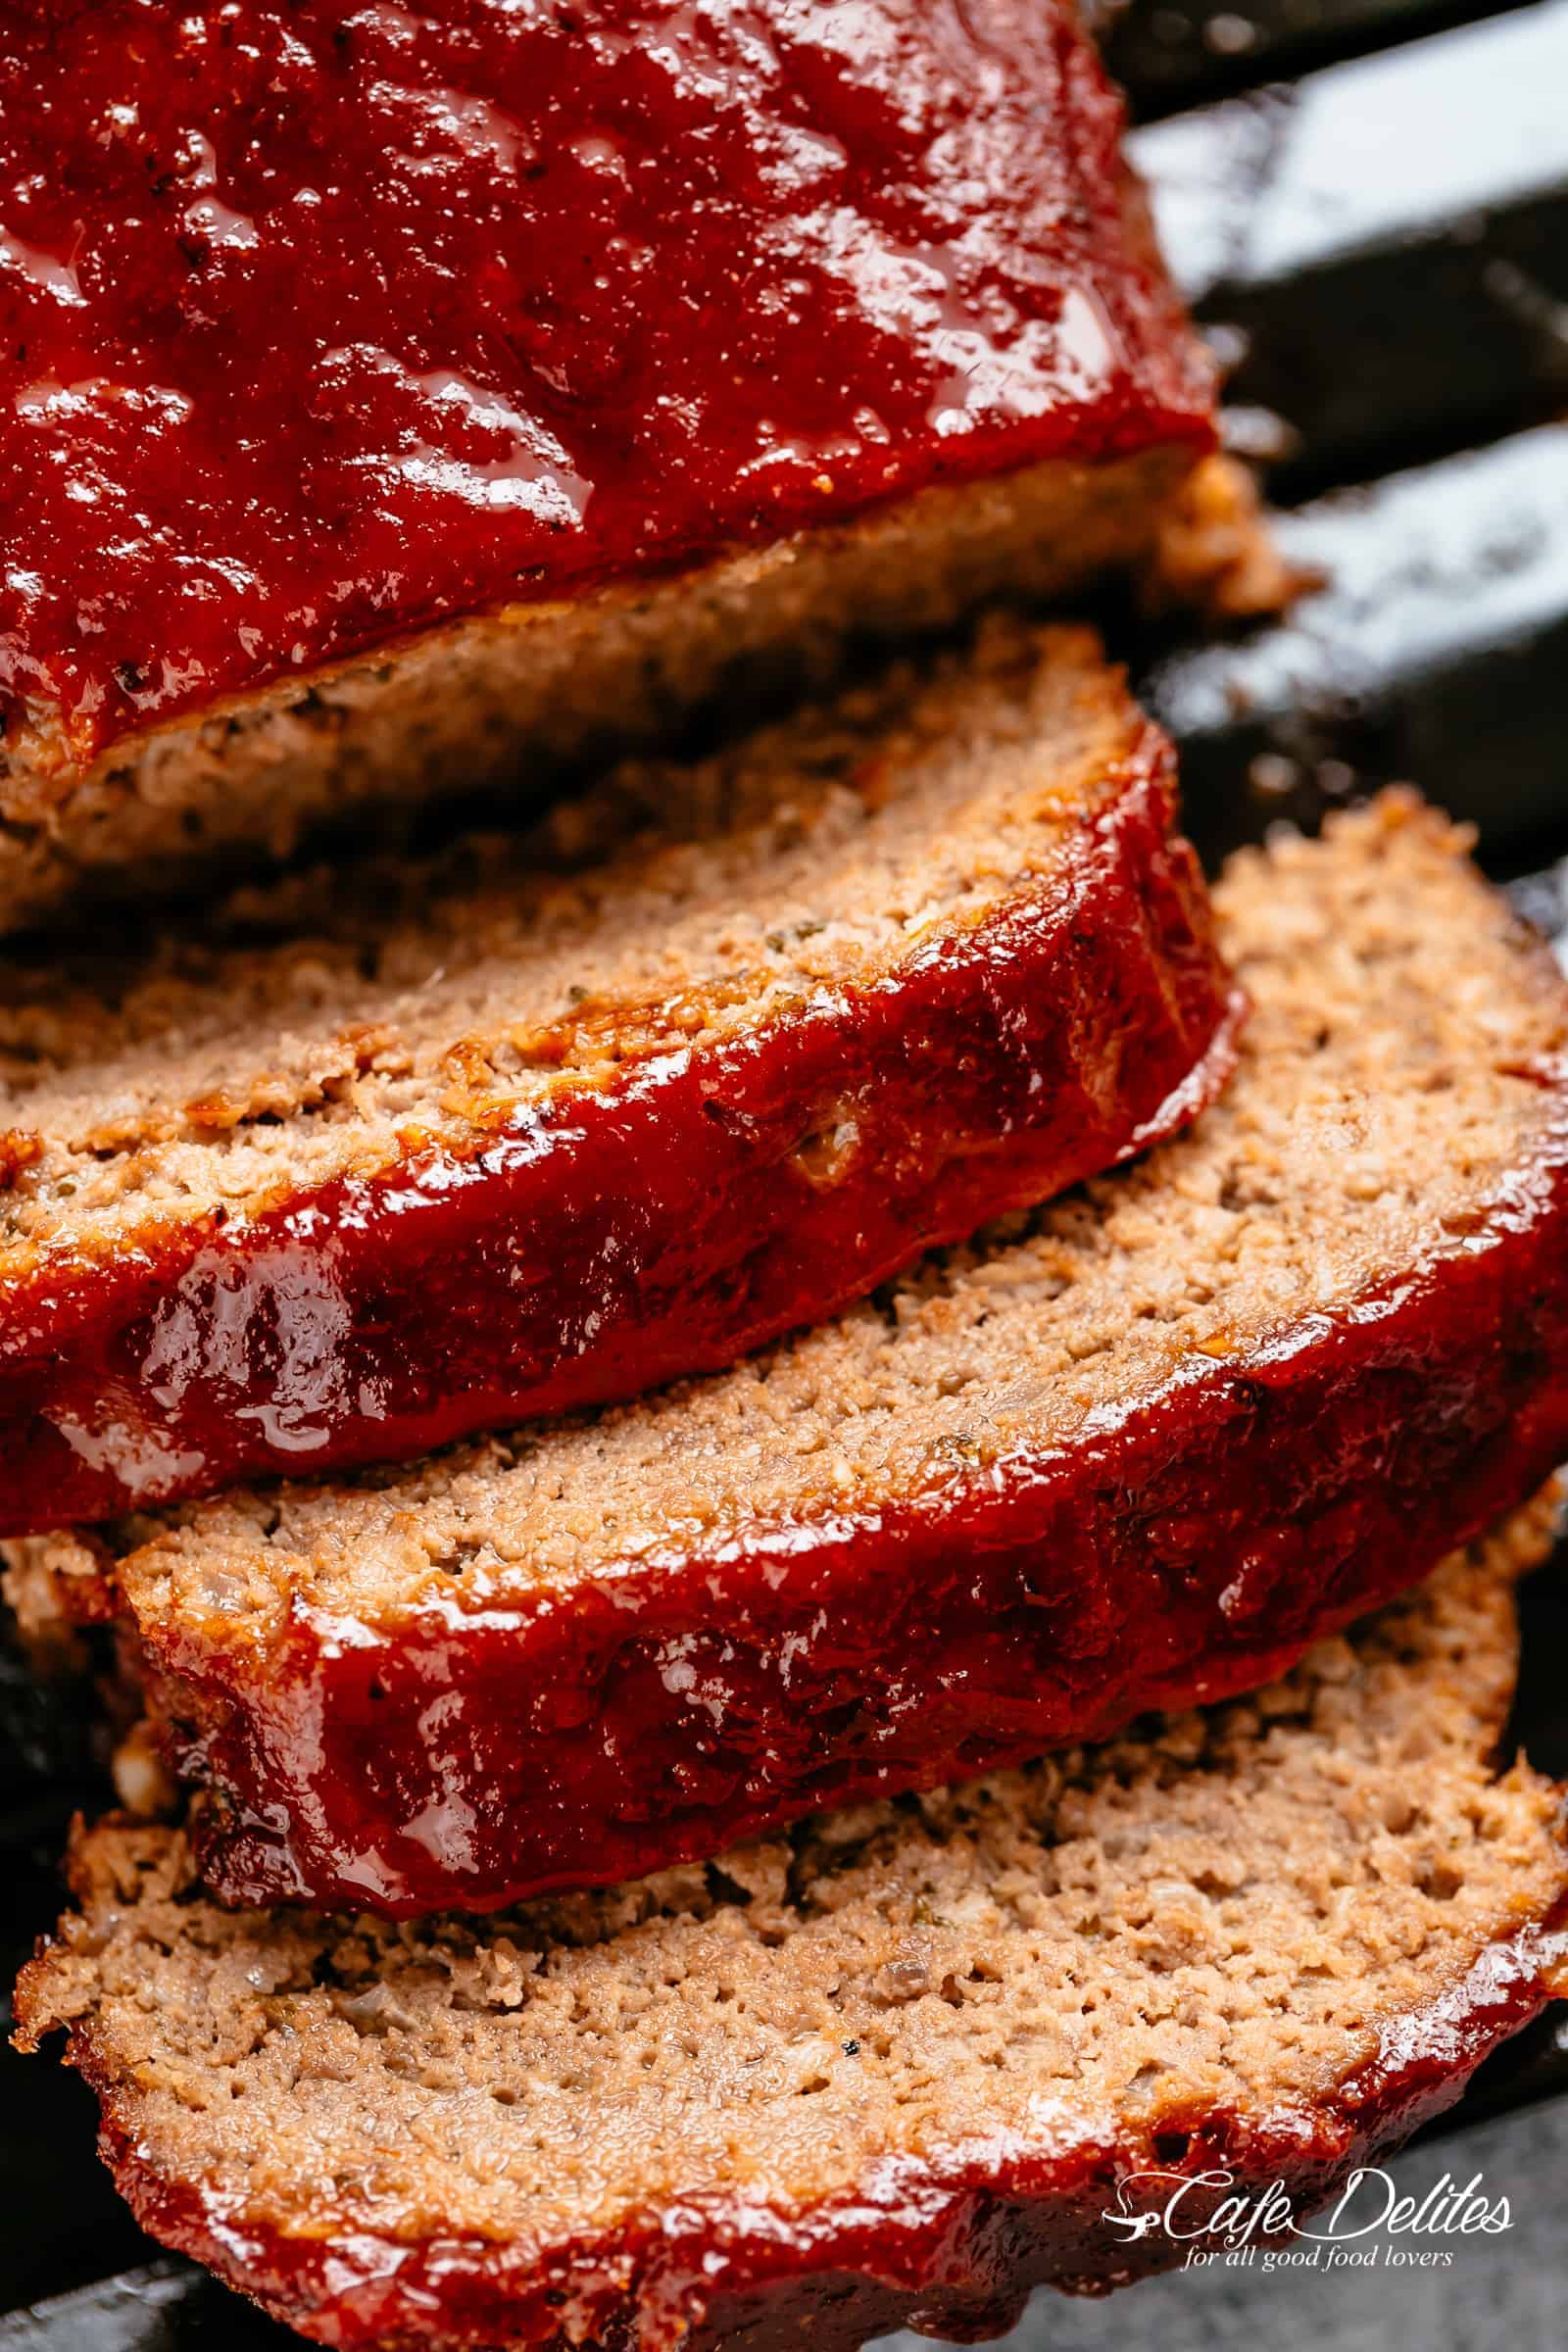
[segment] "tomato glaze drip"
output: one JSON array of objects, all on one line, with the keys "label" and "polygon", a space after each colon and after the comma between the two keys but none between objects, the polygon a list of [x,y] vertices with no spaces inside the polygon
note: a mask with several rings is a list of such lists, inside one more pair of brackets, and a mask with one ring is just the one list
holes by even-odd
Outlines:
[{"label": "tomato glaze drip", "polygon": [[1210,432],[1210,380],[1141,230],[1127,225],[1119,107],[1083,33],[1057,0],[865,0],[828,9],[783,0],[425,1],[420,7],[236,0],[199,13],[159,0],[28,0],[8,10],[0,86],[0,709],[57,708],[73,759],[197,707],[460,615],[688,566],[721,550],[846,518],[939,479],[960,482],[1059,454],[1097,462]]}]

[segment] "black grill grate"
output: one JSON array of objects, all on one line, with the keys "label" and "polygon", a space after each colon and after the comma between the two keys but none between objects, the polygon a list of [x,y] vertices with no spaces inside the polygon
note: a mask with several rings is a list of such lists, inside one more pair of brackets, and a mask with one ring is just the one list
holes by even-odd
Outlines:
[{"label": "black grill grate", "polygon": [[[1211,857],[1283,814],[1305,819],[1361,786],[1404,775],[1479,827],[1482,856],[1543,925],[1568,940],[1568,0],[1493,11],[1441,0],[1134,0],[1111,23],[1105,44],[1146,123],[1135,135],[1175,268],[1231,368],[1234,444],[1263,457],[1289,556],[1330,576],[1286,621],[1216,643],[1155,642],[1108,616],[1149,700],[1182,744],[1191,822]],[[247,2352],[293,2341],[186,2266],[153,2258],[91,2155],[91,2099],[63,2069],[0,2057],[0,2352]],[[0,1976],[58,1908],[57,1860],[72,1810],[99,1800],[84,1736],[14,1668],[0,1662]],[[1517,1731],[1541,1765],[1568,1773],[1568,1704],[1555,1663],[1568,1649],[1568,1574],[1563,1563],[1532,1584]],[[1568,2034],[1546,2022],[1486,2068],[1447,2132],[1542,2096],[1568,2095]]]}]

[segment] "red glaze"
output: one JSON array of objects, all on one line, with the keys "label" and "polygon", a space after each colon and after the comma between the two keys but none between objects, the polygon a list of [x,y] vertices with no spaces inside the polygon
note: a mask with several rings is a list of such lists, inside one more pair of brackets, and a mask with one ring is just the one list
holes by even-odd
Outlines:
[{"label": "red glaze", "polygon": [[1120,106],[1064,0],[866,0],[825,11],[770,0],[722,9],[689,0],[426,0],[409,9],[349,0],[239,0],[194,12],[178,0],[12,0],[0,63],[0,707],[57,706],[75,760],[196,707],[459,616],[691,565],[725,549],[853,517],[881,502],[1060,456],[1095,464],[1161,443],[1211,444],[1211,378],[1125,203]]},{"label": "red glaze", "polygon": [[[968,2342],[1006,2332],[1036,2285],[1098,2292],[1181,2264],[1189,2246],[1157,2227],[1133,2240],[1106,2214],[1156,2209],[1172,2191],[1167,2181],[1152,2197],[1131,2183],[1146,2170],[1211,2183],[1183,2196],[1183,2224],[1197,2228],[1228,2197],[1256,2198],[1277,2182],[1299,2220],[1328,2203],[1357,2166],[1374,2164],[1455,2100],[1482,2060],[1545,2008],[1565,1962],[1560,1914],[1486,1950],[1449,1994],[1385,2036],[1387,2052],[1306,2108],[1249,2116],[1212,2108],[1161,2119],[1156,2135],[1116,2145],[1003,2141],[983,2158],[888,2161],[851,2199],[784,2213],[756,2204],[690,2201],[637,2229],[525,2250],[452,2236],[411,2240],[348,2213],[329,2233],[290,2236],[210,2183],[155,2174],[85,2026],[73,2033],[71,2055],[103,2102],[100,2150],[140,2224],[158,2240],[200,2261],[307,2337],[348,2352],[492,2352],[501,2345],[558,2352],[591,2341],[609,2352],[844,2352],[903,2326]],[[1293,2242],[1284,2230],[1255,2241],[1277,2247]]]},{"label": "red glaze", "polygon": [[[305,1193],[247,1222],[168,1224],[108,1256],[48,1258],[0,1287],[0,1533],[21,1533],[216,1489],[269,1471],[304,1472],[416,1454],[461,1434],[641,1392],[680,1374],[724,1366],[763,1341],[842,1307],[934,1244],[965,1237],[989,1216],[1046,1197],[1172,1132],[1217,1093],[1231,1069],[1241,1007],[1214,946],[1201,875],[1176,825],[1172,753],[1154,729],[1143,726],[1057,867],[969,929],[956,927],[888,981],[813,1000],[732,1043],[630,1063],[614,1088],[563,1094],[549,1110],[466,1157],[433,1152]],[[821,1165],[802,1147],[853,1113],[854,1148]]]},{"label": "red glaze", "polygon": [[198,1828],[203,1874],[226,1900],[365,1904],[392,1914],[495,1906],[531,1891],[627,1879],[723,1846],[814,1808],[944,1783],[1114,1730],[1146,1709],[1208,1701],[1270,1680],[1316,1636],[1375,1606],[1519,1501],[1568,1454],[1568,1108],[1548,1099],[1536,1148],[1500,1206],[1445,1253],[1335,1315],[1317,1314],[1227,1362],[1197,1356],[1111,1428],[867,1510],[764,1526],[714,1557],[678,1530],[657,1556],[515,1609],[423,1606],[391,1624],[338,1619],[300,1600],[265,1654],[172,1625],[156,1635],[177,1768],[221,1793]]}]

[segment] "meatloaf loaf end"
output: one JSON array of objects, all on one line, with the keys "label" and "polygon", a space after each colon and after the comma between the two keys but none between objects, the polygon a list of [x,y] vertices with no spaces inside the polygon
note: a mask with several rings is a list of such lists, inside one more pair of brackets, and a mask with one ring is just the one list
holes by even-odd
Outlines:
[{"label": "meatloaf loaf end", "polygon": [[11,981],[0,1018],[0,1533],[92,1518],[261,1475],[406,1457],[475,1430],[596,1402],[721,1364],[863,1294],[926,1249],[1104,1167],[1170,1132],[1213,1095],[1232,1067],[1240,1002],[1218,959],[1198,863],[1177,830],[1172,754],[1082,630],[1037,631],[993,621],[969,653],[883,679],[694,766],[631,766],[520,841],[470,840],[433,865],[386,863],[241,899],[229,929],[186,923],[68,989],[59,960]]},{"label": "meatloaf loaf end", "polygon": [[538,778],[615,740],[650,736],[721,690],[822,669],[846,637],[944,625],[983,595],[1054,592],[1152,545],[1163,501],[1213,444],[1213,371],[1173,297],[1120,147],[1121,106],[1065,0],[864,0],[852,17],[761,0],[743,13],[591,0],[567,12],[434,1],[416,13],[237,0],[217,19],[167,0],[106,0],[98,8],[23,12],[0,58],[0,177],[12,193],[0,276],[9,328],[0,345],[0,925],[35,916],[83,882],[163,883],[194,858],[290,843],[308,826],[452,788]]},{"label": "meatloaf loaf end", "polygon": [[593,1896],[552,1898],[488,1921],[224,1911],[203,1895],[178,1833],[111,1825],[81,1838],[73,1864],[79,1905],[23,1976],[17,2011],[26,2044],[58,2028],[103,2106],[102,2151],[141,2224],[320,2342],[393,2352],[678,2343],[688,2352],[840,2352],[904,2324],[966,2340],[1007,2328],[1034,2284],[1097,2291],[1180,2261],[1261,2208],[1260,2246],[1291,2244],[1290,2224],[1348,2194],[1342,2230],[1368,2219],[1351,2179],[1457,2096],[1477,2063],[1568,1984],[1568,1875],[1556,1787],[1497,1755],[1517,1659],[1509,1579],[1545,1542],[1539,1508],[1444,1565],[1428,1585],[1249,1699],[952,1791],[819,1818],[786,1838]]},{"label": "meatloaf loaf end", "polygon": [[1222,937],[1253,1003],[1232,1087],[1188,1132],[1122,1172],[920,1265],[849,1312],[727,1372],[643,1400],[334,1482],[254,1489],[80,1536],[21,1540],[11,1557],[82,1608],[120,1608],[136,1629],[178,1769],[211,1792],[197,1819],[204,1870],[226,1899],[362,1901],[401,1914],[638,1875],[823,1805],[935,1784],[1117,1728],[1150,1706],[1193,1703],[1252,1687],[1515,1503],[1568,1454],[1568,991],[1547,953],[1467,864],[1454,832],[1406,797],[1341,820],[1321,844],[1290,838],[1236,862],[1216,892]]}]

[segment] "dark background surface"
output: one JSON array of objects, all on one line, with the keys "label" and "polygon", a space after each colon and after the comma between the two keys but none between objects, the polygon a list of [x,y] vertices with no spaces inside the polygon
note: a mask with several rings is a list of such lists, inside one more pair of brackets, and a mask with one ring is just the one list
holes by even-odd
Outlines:
[{"label": "dark background surface", "polygon": [[[1568,0],[1491,10],[1431,0],[1239,0],[1235,8],[1135,0],[1109,24],[1105,44],[1145,122],[1136,142],[1174,265],[1227,363],[1233,445],[1261,460],[1287,554],[1327,580],[1283,621],[1208,641],[1107,611],[1110,639],[1182,746],[1190,823],[1210,858],[1282,817],[1313,824],[1326,807],[1387,779],[1408,778],[1478,827],[1481,857],[1544,929],[1568,938]],[[1169,2278],[1104,2304],[1038,2303],[1011,2342],[1014,2352],[1343,2347],[1348,2352],[1531,2352],[1568,2338],[1568,2029],[1547,2020],[1488,2067],[1462,2109],[1400,2160],[1401,2184],[1423,2191],[1446,2171],[1511,2199],[1511,2230],[1455,2246],[1449,2269],[1259,2277],[1237,2271]],[[294,2341],[140,2238],[91,2155],[93,2102],[61,2068],[5,2052],[0,2068],[0,2352],[259,2352]],[[103,1801],[85,1729],[68,1707],[0,1661],[0,1977],[59,1909],[57,1862],[71,1811]],[[1525,1675],[1515,1728],[1539,1766],[1568,1775],[1568,1561],[1562,1556],[1526,1591]]]}]

